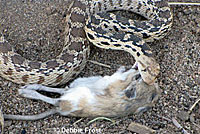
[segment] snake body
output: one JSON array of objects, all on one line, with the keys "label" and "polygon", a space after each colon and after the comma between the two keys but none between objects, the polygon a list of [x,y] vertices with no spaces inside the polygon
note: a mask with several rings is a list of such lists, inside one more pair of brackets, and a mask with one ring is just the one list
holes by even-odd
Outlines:
[{"label": "snake body", "polygon": [[[95,45],[102,48],[107,49],[123,50],[131,53],[134,57],[138,66],[141,75],[144,81],[149,84],[153,83],[160,70],[159,65],[152,56],[152,53],[149,47],[145,42],[153,41],[157,39],[163,38],[170,29],[172,24],[172,14],[166,0],[72,0],[67,12],[66,18],[65,39],[63,50],[56,59],[52,59],[45,62],[34,61],[30,61],[15,52],[11,45],[6,41],[0,41],[0,76],[1,76],[15,83],[22,84],[32,84],[34,83],[52,86],[62,85],[66,83],[77,75],[84,67],[90,52],[89,41]],[[125,18],[108,12],[115,10],[128,10],[146,17],[149,21],[137,21]]]}]

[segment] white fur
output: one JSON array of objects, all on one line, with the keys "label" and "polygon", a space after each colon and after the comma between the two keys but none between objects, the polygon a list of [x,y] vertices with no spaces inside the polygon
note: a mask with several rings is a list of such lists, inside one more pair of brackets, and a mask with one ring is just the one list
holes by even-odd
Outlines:
[{"label": "white fur", "polygon": [[124,67],[120,67],[117,72],[110,76],[103,76],[105,77],[99,76],[94,76],[86,78],[79,78],[75,80],[70,84],[69,88],[69,90],[67,86],[65,89],[59,88],[53,88],[47,87],[40,85],[36,84],[30,85],[25,86],[20,89],[19,90],[19,94],[25,97],[33,99],[38,99],[42,100],[46,102],[50,102],[51,104],[55,104],[57,100],[58,99],[54,99],[52,100],[45,96],[39,94],[36,90],[41,90],[49,92],[56,92],[61,94],[62,95],[60,99],[61,100],[66,100],[71,101],[75,108],[76,107],[81,98],[85,98],[88,102],[89,104],[96,103],[95,96],[100,94],[104,94],[104,91],[109,85],[118,80],[122,80],[124,81],[130,73],[135,73],[139,72],[134,69],[131,69],[125,72],[125,68]]},{"label": "white fur", "polygon": [[[127,77],[127,75],[133,72],[135,72],[135,70],[133,69],[128,70],[130,71],[125,72],[124,73],[125,69],[124,67],[120,67],[117,72],[116,71],[113,75],[109,76],[103,76],[105,77],[100,76],[96,76],[85,78],[86,77],[82,78],[79,78],[75,80],[71,83],[69,87],[73,89],[69,89],[74,92],[74,87],[75,88],[80,88],[79,90],[84,87],[84,88],[88,88],[89,91],[90,89],[90,92],[94,92],[98,94],[103,94],[104,92],[104,88],[105,90],[108,86],[109,85],[114,82],[118,80],[125,80]],[[82,92],[81,90],[80,92]]]},{"label": "white fur", "polygon": [[[86,78],[79,78],[75,80],[70,84],[69,89],[68,87],[62,88],[53,88],[40,85],[36,84],[30,85],[25,86],[20,89],[19,90],[19,94],[27,98],[36,99],[41,100],[56,106],[59,102],[60,101],[67,101],[71,103],[72,107],[72,109],[68,111],[60,111],[61,116],[62,115],[66,115],[70,113],[71,112],[79,110],[79,105],[82,100],[80,99],[84,99],[88,105],[96,105],[97,101],[96,98],[98,98],[97,95],[104,95],[105,93],[105,89],[110,87],[107,87],[116,81],[120,80],[124,81],[128,76],[129,74],[134,73],[136,76],[139,72],[137,70],[133,69],[127,70],[126,72],[124,67],[120,67],[114,74],[110,76],[103,76],[105,77],[99,76],[94,76]],[[37,92],[36,90],[38,90],[50,92],[55,92],[61,94],[61,98],[51,98],[43,95]]]},{"label": "white fur", "polygon": [[69,89],[60,99],[61,100],[67,100],[71,102],[73,102],[74,106],[76,107],[81,98],[85,98],[89,104],[92,104],[96,102],[95,97],[96,95],[100,94],[104,94],[104,90],[112,83],[118,80],[125,80],[129,74],[135,71],[134,69],[130,69],[129,71],[125,72],[125,68],[121,67],[119,70],[112,75],[110,76],[103,76],[105,77],[97,76],[85,78],[79,78],[75,80],[70,84]]},{"label": "white fur", "polygon": [[[139,93],[137,100],[137,91],[141,89],[145,86],[141,78],[142,77],[138,78],[139,71],[133,68],[127,71],[122,67],[116,72],[110,76],[103,76],[105,77],[98,76],[86,78],[79,78],[72,82],[69,87],[63,88],[53,88],[35,84],[33,85],[28,85],[23,87],[19,90],[19,94],[25,97],[29,98],[43,101],[51,104],[55,106],[55,107],[43,113],[36,115],[28,115],[24,116],[18,115],[5,115],[6,119],[27,120],[36,120],[44,118],[47,116],[57,113],[64,116],[70,115],[75,116],[85,117],[106,116],[110,117],[117,116],[123,116],[132,113],[136,112],[140,112],[141,110],[145,110],[146,106],[142,104],[139,106],[140,101],[141,97]],[[51,92],[62,94],[60,98],[51,98],[39,93],[36,90]],[[142,100],[149,102],[149,97],[145,95]],[[126,94],[130,90],[133,95],[129,98]],[[140,88],[137,90],[131,90],[134,88]],[[109,95],[105,94],[108,93]],[[109,97],[112,96],[112,98]]]}]

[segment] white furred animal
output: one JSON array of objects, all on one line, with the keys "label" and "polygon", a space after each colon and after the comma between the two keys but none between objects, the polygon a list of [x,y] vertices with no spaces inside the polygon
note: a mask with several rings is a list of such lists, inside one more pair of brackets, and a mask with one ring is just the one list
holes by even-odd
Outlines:
[{"label": "white furred animal", "polygon": [[[18,115],[10,115],[4,114],[4,119],[23,120],[36,120],[41,119],[53,114],[58,113],[64,116],[92,117],[104,116],[107,117],[119,117],[143,111],[145,111],[152,106],[157,99],[160,94],[160,90],[157,84],[149,85],[144,82],[141,77],[138,70],[132,69],[125,71],[125,67],[121,67],[117,72],[110,76],[106,76],[102,77],[100,76],[96,76],[85,78],[79,78],[72,82],[69,87],[63,88],[52,88],[36,84],[32,85],[28,85],[23,87],[19,90],[19,94],[27,98],[35,99],[44,101],[51,104],[55,106],[53,109],[37,115],[24,115],[26,116]],[[51,98],[41,94],[35,90],[41,91],[52,92],[61,94],[61,98]]]}]

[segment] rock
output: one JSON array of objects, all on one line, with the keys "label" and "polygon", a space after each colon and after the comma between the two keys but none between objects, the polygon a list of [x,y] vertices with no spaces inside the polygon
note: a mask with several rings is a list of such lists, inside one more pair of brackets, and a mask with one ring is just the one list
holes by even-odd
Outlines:
[{"label": "rock", "polygon": [[183,121],[187,121],[188,120],[190,115],[189,114],[188,112],[184,111],[180,111],[177,116],[177,117]]},{"label": "rock", "polygon": [[195,114],[191,114],[190,116],[190,120],[191,122],[195,122]]},{"label": "rock", "polygon": [[156,133],[156,131],[146,126],[136,123],[132,122],[128,127],[128,130],[139,134],[152,134]]}]

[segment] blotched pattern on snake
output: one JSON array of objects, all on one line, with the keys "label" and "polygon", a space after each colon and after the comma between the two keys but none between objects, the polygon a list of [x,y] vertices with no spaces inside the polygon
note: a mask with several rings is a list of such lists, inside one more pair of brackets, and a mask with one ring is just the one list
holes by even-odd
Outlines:
[{"label": "blotched pattern on snake", "polygon": [[[163,38],[170,29],[172,24],[172,14],[166,0],[72,0],[67,12],[66,19],[67,25],[65,29],[66,35],[63,50],[56,59],[52,59],[45,62],[34,61],[30,61],[15,52],[11,45],[6,41],[0,43],[0,76],[1,76],[15,83],[22,84],[32,84],[34,83],[52,86],[62,85],[62,84],[66,83],[77,75],[84,67],[90,52],[89,41],[99,47],[106,49],[123,50],[131,53],[134,57],[141,75],[144,81],[149,84],[153,83],[160,70],[159,65],[152,56],[152,53],[149,47],[145,42],[147,42]],[[138,21],[125,18],[108,12],[114,10],[127,10],[141,15],[148,19],[146,21]]]}]

